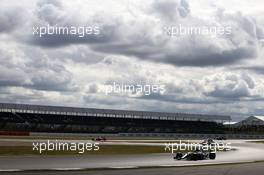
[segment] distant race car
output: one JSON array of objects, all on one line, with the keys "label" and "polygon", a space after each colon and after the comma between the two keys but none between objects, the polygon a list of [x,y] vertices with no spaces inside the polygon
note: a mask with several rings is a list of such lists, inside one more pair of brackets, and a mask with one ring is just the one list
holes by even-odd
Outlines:
[{"label": "distant race car", "polygon": [[209,138],[210,139],[206,139],[202,142],[200,143],[203,145],[211,145],[216,143],[214,140]]},{"label": "distant race car", "polygon": [[212,160],[216,158],[216,153],[214,152],[204,151],[200,151],[196,150],[198,151],[190,152],[184,154],[180,152],[176,153],[176,155],[174,157],[175,160],[191,160],[195,161],[200,160],[212,159]]},{"label": "distant race car", "polygon": [[95,138],[92,138],[92,141],[98,141],[105,142],[106,140],[106,138],[104,137],[99,137]]},{"label": "distant race car", "polygon": [[223,136],[219,137],[216,137],[215,140],[227,140],[227,138]]}]

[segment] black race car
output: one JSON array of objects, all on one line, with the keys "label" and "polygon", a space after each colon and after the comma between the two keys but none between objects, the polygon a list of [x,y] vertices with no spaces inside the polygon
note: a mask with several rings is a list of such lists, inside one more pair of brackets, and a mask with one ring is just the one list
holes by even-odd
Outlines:
[{"label": "black race car", "polygon": [[195,161],[199,160],[214,159],[216,158],[216,153],[214,152],[205,151],[201,151],[197,150],[198,151],[190,152],[184,154],[180,152],[176,153],[176,155],[174,157],[175,160],[191,160]]}]

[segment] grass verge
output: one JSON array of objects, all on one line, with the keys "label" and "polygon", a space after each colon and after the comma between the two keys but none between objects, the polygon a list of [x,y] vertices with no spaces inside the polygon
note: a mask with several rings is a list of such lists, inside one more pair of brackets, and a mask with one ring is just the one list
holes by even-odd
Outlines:
[{"label": "grass verge", "polygon": [[33,147],[29,146],[0,146],[0,156],[11,155],[62,155],[108,155],[137,154],[142,154],[161,153],[165,153],[164,148],[164,146],[144,146],[124,145],[100,145],[100,149],[97,151],[85,151],[84,153],[80,153],[77,151],[62,151],[64,150],[58,151],[44,151],[40,154],[37,150],[33,151]]}]

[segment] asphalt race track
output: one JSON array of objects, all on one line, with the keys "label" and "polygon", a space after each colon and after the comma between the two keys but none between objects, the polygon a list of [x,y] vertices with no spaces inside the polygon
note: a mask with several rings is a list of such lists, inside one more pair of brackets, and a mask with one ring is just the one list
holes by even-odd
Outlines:
[{"label": "asphalt race track", "polygon": [[154,168],[132,169],[110,170],[103,170],[75,171],[35,171],[15,172],[2,172],[1,175],[43,175],[41,174],[50,175],[136,175],[134,174],[141,175],[178,175],[263,175],[264,169],[264,163],[258,163],[236,164],[219,165],[209,166],[184,167],[162,168]]},{"label": "asphalt race track", "polygon": [[147,167],[169,167],[180,166],[203,165],[212,164],[235,163],[247,162],[264,161],[264,144],[256,143],[250,143],[243,140],[228,140],[236,150],[235,151],[221,152],[217,152],[217,158],[214,160],[192,161],[174,161],[171,154],[157,154],[135,155],[98,155],[76,156],[0,156],[0,171],[10,171],[33,170],[75,170],[100,168],[111,168],[115,169]]}]

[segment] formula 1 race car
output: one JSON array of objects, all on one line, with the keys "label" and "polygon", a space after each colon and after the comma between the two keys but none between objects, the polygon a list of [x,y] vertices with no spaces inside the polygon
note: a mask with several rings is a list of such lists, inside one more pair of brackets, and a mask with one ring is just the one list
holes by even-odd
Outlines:
[{"label": "formula 1 race car", "polygon": [[227,138],[223,136],[219,136],[221,137],[216,137],[215,140],[227,140]]},{"label": "formula 1 race car", "polygon": [[216,143],[213,139],[209,138],[210,139],[206,139],[202,142],[199,144],[206,145],[211,145]]},{"label": "formula 1 race car", "polygon": [[189,152],[184,154],[180,152],[176,153],[176,155],[174,157],[175,160],[191,160],[195,161],[199,160],[214,159],[216,158],[216,154],[215,152],[203,151],[202,151],[197,150],[193,152]]},{"label": "formula 1 race car", "polygon": [[106,138],[104,137],[99,137],[95,138],[92,138],[92,141],[98,141],[105,142],[106,140]]}]

